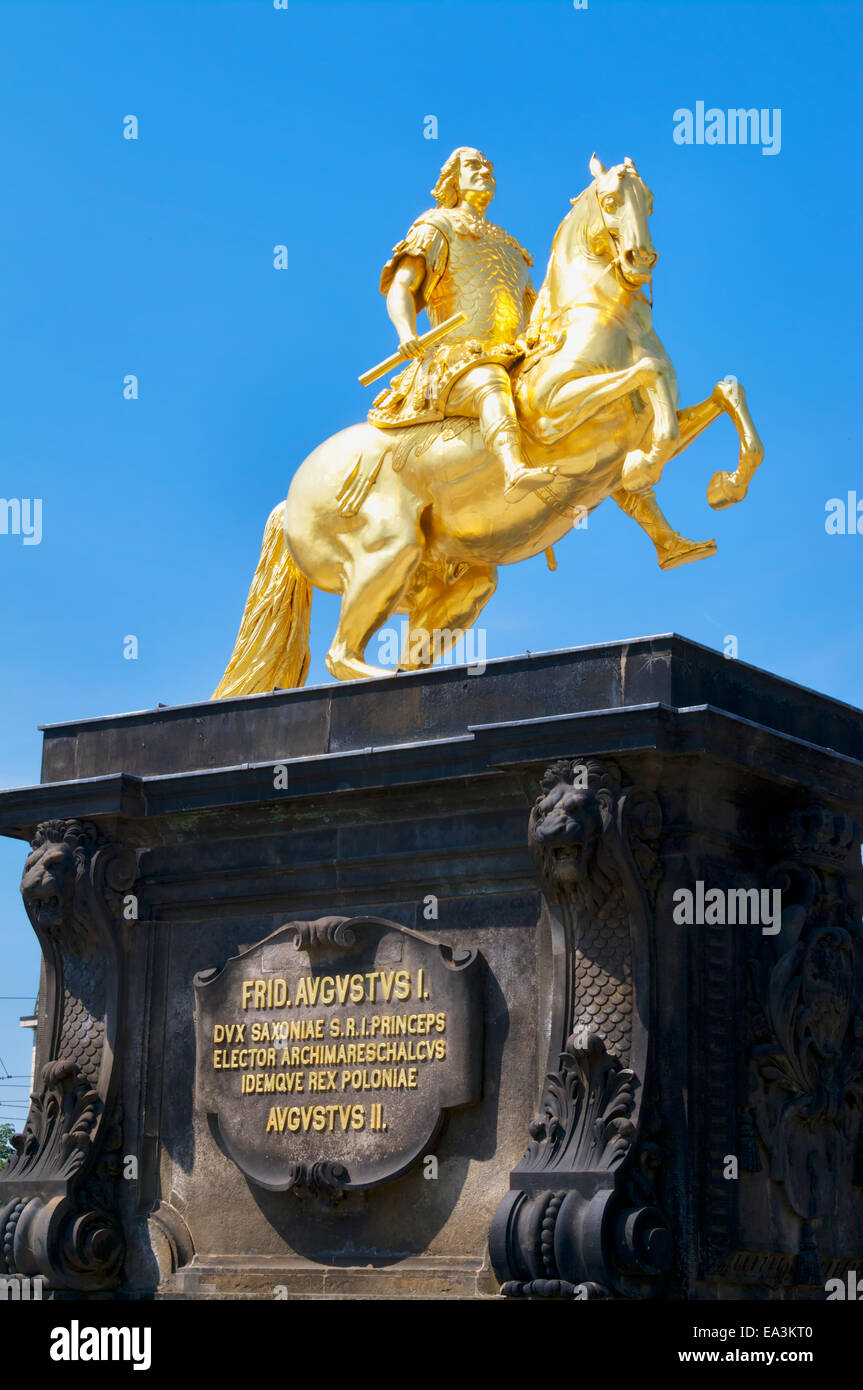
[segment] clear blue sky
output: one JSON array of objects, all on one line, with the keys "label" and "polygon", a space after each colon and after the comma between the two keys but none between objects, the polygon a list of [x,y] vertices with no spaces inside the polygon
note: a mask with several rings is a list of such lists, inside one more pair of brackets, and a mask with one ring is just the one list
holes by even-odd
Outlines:
[{"label": "clear blue sky", "polygon": [[[724,419],[667,471],[658,496],[674,524],[693,538],[717,537],[717,558],[661,575],[649,541],[610,503],[558,548],[558,573],[549,575],[542,557],[506,571],[484,618],[490,657],[673,630],[715,647],[736,634],[741,658],[856,704],[863,694],[858,612],[863,536],[827,536],[824,502],[863,487],[856,422],[860,392],[860,6],[816,3],[572,3],[376,4],[200,0],[0,2],[0,113],[3,157],[2,496],[43,499],[43,540],[37,547],[0,534],[4,677],[0,685],[0,786],[38,782],[41,723],[206,698],[225,668],[266,520],[304,456],[325,436],[362,417],[370,402],[356,375],[391,350],[392,333],[377,286],[382,260],[422,208],[444,157],[458,144],[480,145],[495,161],[498,191],[491,215],[533,251],[540,283],[554,230],[586,182],[593,149],[608,165],[630,154],[656,195],[655,323],[678,369],[683,404],[702,398],[728,372],[744,382],[768,454],[746,502],[717,515],[704,497],[713,470],[735,465],[735,433]],[[781,151],[674,143],[673,111],[700,102],[717,107],[781,108]],[[16,891],[25,847],[0,840],[0,994],[34,994],[39,956]],[[29,1067],[27,1040],[16,1023],[29,1001],[0,1001],[0,1055],[15,1074]],[[335,625],[336,599],[315,596],[311,680],[327,680],[323,658]],[[8,1106],[27,1092],[0,1085],[0,1117],[24,1115]],[[139,400],[123,400],[123,377],[139,376]],[[289,270],[273,269],[275,244],[289,246]],[[123,117],[138,116],[139,140],[123,139]],[[139,660],[123,659],[125,635],[139,637]],[[426,115],[438,116],[439,140],[422,138]]]}]

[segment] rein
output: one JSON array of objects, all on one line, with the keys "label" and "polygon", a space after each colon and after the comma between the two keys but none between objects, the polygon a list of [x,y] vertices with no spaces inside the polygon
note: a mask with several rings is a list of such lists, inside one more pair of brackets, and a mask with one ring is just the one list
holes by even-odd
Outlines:
[{"label": "rein", "polygon": [[[614,256],[611,263],[619,279],[627,289],[632,290],[632,286],[628,284],[621,268],[621,261],[618,243],[616,238],[607,224],[598,191],[597,180],[594,179],[593,188],[600,219],[605,233],[614,249]],[[650,282],[650,289],[649,306],[653,309],[653,284],[651,275]]]}]

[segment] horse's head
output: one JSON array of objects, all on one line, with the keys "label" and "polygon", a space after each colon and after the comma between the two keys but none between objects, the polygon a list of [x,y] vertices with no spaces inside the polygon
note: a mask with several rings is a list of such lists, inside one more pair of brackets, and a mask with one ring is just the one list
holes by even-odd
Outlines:
[{"label": "horse's head", "polygon": [[604,253],[614,264],[618,277],[628,288],[638,288],[650,280],[657,258],[650,234],[648,222],[653,209],[653,196],[639,175],[631,159],[627,156],[623,163],[607,170],[594,153],[589,166],[594,182],[586,192],[588,200],[595,196],[596,214],[588,208],[591,249],[596,256]]},{"label": "horse's head", "polygon": [[556,231],[544,282],[533,311],[526,339],[538,340],[558,327],[570,308],[607,298],[609,274],[614,276],[616,293],[625,297],[637,292],[650,281],[657,258],[648,227],[654,199],[629,157],[607,171],[594,153],[589,163],[593,181],[572,203],[571,210]]}]

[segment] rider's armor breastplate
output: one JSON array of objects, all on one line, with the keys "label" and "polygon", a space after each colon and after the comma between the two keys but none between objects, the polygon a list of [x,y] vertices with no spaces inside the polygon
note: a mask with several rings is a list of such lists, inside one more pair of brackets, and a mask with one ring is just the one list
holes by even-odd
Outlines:
[{"label": "rider's armor breastplate", "polygon": [[382,271],[381,290],[387,294],[400,259],[407,254],[424,259],[427,274],[416,298],[417,308],[425,308],[433,327],[460,310],[467,320],[449,333],[443,341],[419,360],[412,361],[375,399],[367,417],[371,423],[388,428],[443,419],[450,390],[457,380],[473,367],[492,363],[508,370],[523,356],[524,349],[517,341],[525,326],[527,307],[534,299],[529,277],[530,256],[513,237],[500,228],[461,211],[438,208],[425,213],[412,225],[407,237],[394,248],[393,256]]},{"label": "rider's armor breastplate", "polygon": [[497,227],[480,223],[481,232],[463,232],[458,228],[448,237],[449,251],[446,268],[432,290],[427,303],[428,316],[433,327],[458,311],[466,314],[466,322],[449,334],[446,341],[449,346],[472,339],[479,339],[483,344],[513,343],[524,327],[524,299],[528,278],[528,268],[523,253],[511,239]]}]

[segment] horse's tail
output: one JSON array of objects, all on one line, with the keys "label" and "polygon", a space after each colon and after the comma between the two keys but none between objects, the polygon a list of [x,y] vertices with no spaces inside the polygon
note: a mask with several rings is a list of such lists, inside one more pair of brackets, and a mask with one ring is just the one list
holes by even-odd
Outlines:
[{"label": "horse's tail", "polygon": [[276,687],[287,688],[302,686],[307,676],[310,661],[309,634],[313,587],[291,558],[284,536],[283,524],[285,501],[274,507],[266,523],[259,562],[251,584],[232,656],[222,679],[213,694],[212,699],[269,692]]}]

